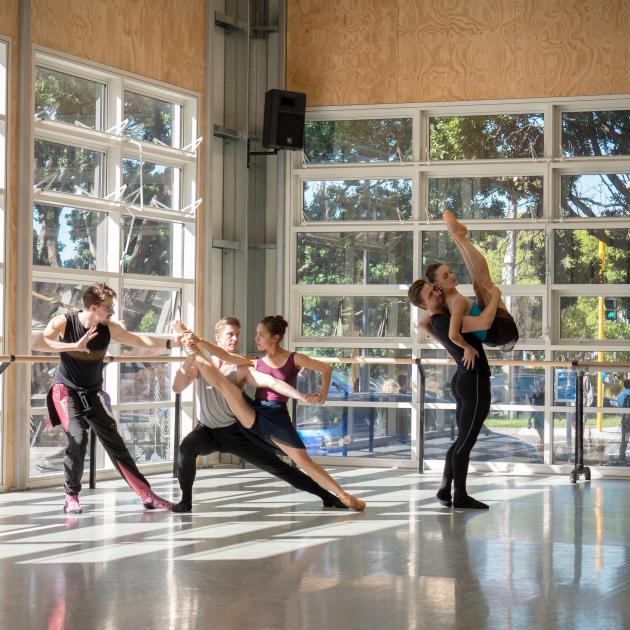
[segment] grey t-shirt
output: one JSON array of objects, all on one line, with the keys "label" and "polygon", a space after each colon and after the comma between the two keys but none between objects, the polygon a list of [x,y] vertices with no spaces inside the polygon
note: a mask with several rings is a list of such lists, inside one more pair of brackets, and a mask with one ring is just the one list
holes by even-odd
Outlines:
[{"label": "grey t-shirt", "polygon": [[[206,426],[210,428],[220,428],[229,426],[235,423],[236,419],[231,410],[225,398],[219,391],[214,388],[200,375],[196,379],[196,392],[198,404],[199,416],[199,421]],[[228,370],[222,372],[230,382],[237,384],[237,366],[231,365]]]}]

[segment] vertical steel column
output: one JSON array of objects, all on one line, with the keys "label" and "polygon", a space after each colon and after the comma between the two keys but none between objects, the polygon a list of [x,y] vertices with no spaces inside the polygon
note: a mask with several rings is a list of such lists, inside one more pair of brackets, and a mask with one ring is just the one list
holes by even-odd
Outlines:
[{"label": "vertical steel column", "polygon": [[[15,282],[16,290],[14,304],[5,304],[7,316],[13,319],[15,330],[13,354],[29,354],[31,337],[32,225],[32,218],[28,209],[32,207],[32,183],[31,179],[33,152],[32,132],[33,128],[33,109],[32,96],[33,90],[31,0],[21,0],[19,4],[19,33],[18,107],[14,115],[18,117],[16,178],[17,184],[12,206],[18,210],[15,214],[16,230],[16,242],[11,245],[16,247],[15,266],[10,275]],[[11,471],[7,470],[7,482],[12,488],[25,489],[28,479],[29,445],[28,424],[23,419],[30,417],[30,364],[24,362],[13,370],[12,411],[13,452],[10,461]]]}]

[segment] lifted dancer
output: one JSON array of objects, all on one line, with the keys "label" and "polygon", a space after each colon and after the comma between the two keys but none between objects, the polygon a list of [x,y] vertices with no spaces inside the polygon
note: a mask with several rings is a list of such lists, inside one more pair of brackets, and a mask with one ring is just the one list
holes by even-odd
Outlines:
[{"label": "lifted dancer", "polygon": [[[425,273],[428,280],[437,288],[442,290],[451,319],[449,338],[458,345],[462,346],[459,334],[465,317],[470,316],[479,316],[491,299],[491,293],[495,287],[485,257],[468,239],[466,226],[459,222],[449,210],[443,212],[446,225],[462,256],[471,277],[476,297],[476,302],[468,299],[456,290],[457,280],[454,273],[446,264],[436,263],[429,266]],[[504,302],[500,300],[493,316],[487,326],[481,329],[475,328],[475,335],[488,346],[496,347],[507,351],[511,350],[519,339],[518,329]]]}]

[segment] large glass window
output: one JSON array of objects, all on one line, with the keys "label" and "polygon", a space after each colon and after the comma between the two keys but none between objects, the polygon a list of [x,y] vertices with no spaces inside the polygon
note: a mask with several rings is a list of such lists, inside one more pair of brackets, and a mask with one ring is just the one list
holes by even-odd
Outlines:
[{"label": "large glass window", "polygon": [[33,205],[33,264],[37,265],[78,269],[97,269],[97,260],[103,260],[105,253],[101,248],[106,248],[106,213],[89,211],[73,207],[62,207],[39,203]]},{"label": "large glass window", "polygon": [[124,117],[128,122],[124,129],[124,134],[137,140],[150,141],[155,140],[168,146],[181,147],[181,106],[175,103],[143,95],[129,90],[125,90],[124,97]]},{"label": "large glass window", "polygon": [[34,93],[35,105],[35,114],[43,118],[69,124],[79,123],[94,129],[102,129],[104,114],[104,106],[105,84],[43,67],[37,67],[36,72]]},{"label": "large glass window", "polygon": [[469,177],[447,178],[429,178],[429,219],[440,220],[446,208],[463,220],[474,219],[538,219],[542,217],[543,199],[543,177],[512,176],[514,177]]},{"label": "large glass window", "polygon": [[561,175],[561,216],[568,218],[597,218],[630,217],[630,173],[588,173],[576,175]]},{"label": "large glass window", "polygon": [[412,161],[412,138],[413,122],[411,118],[394,118],[387,119],[308,121],[305,126],[305,143],[304,156],[307,163],[314,164],[370,163],[401,161]]},{"label": "large glass window", "polygon": [[410,337],[410,309],[408,299],[400,297],[363,296],[339,296],[305,295],[302,299],[302,320],[301,335],[309,337],[337,336],[348,337]]},{"label": "large glass window", "polygon": [[[404,107],[405,118],[397,106],[361,109],[357,119],[339,120],[339,108],[318,110],[307,128],[304,164],[296,159],[288,197],[293,200],[290,233],[288,311],[291,315],[290,340],[310,354],[349,358],[366,356],[366,350],[379,350],[384,358],[404,357],[445,358],[445,353],[415,326],[424,312],[406,308],[406,288],[431,263],[441,261],[453,268],[463,293],[472,298],[475,290],[463,256],[442,222],[445,208],[468,225],[468,238],[486,257],[492,280],[503,288],[502,298],[517,323],[521,339],[509,355],[487,348],[488,358],[510,358],[527,364],[491,368],[492,408],[471,458],[477,464],[496,461],[537,465],[571,461],[572,412],[556,396],[555,370],[528,366],[532,360],[559,358],[559,352],[575,352],[572,357],[615,360],[630,352],[630,98],[602,98],[600,103],[544,99],[533,112],[518,111],[519,104],[457,104]],[[374,457],[377,449],[375,407],[409,414],[410,460],[420,451],[419,373],[411,365],[387,365],[388,388],[395,392],[399,375],[411,378],[410,398],[373,399],[378,389],[371,364],[335,364],[329,404],[335,409],[298,407],[297,420],[312,453],[323,456]],[[592,375],[597,410],[587,412],[588,446],[592,463],[624,462],[630,429],[614,404],[630,371]],[[455,410],[449,384],[453,367],[425,365],[424,458],[441,460],[456,433]],[[392,441],[378,457],[398,459]],[[307,391],[318,387],[308,371],[302,378]],[[365,230],[376,221],[381,222],[375,232]]]},{"label": "large glass window", "polygon": [[585,156],[594,157],[630,155],[630,109],[603,111],[562,112],[562,148],[564,156],[575,157]]},{"label": "large glass window", "polygon": [[542,114],[499,114],[489,115],[430,117],[429,122],[429,152],[431,160],[474,160],[515,158],[528,159],[542,157],[544,146],[544,118]]},{"label": "large glass window", "polygon": [[101,197],[104,154],[101,152],[75,146],[35,139],[34,148],[34,187],[36,191],[69,193],[79,195],[88,194],[95,197]]},{"label": "large glass window", "polygon": [[[86,66],[37,52],[36,91],[33,155],[33,230],[32,315],[34,335],[41,331],[55,315],[82,308],[82,293],[93,283],[104,282],[117,292],[113,317],[132,332],[171,336],[170,323],[185,310],[187,318],[194,315],[194,213],[181,213],[182,206],[194,207],[198,165],[195,153],[178,149],[196,143],[196,98],[170,89],[164,89],[105,69]],[[105,388],[110,394],[121,433],[137,463],[164,462],[173,456],[173,403],[170,385],[177,364],[146,360],[110,363],[104,371]],[[47,426],[44,401],[58,363],[56,356],[51,363],[35,364],[32,369],[30,475],[59,474],[63,471],[62,455],[66,440],[64,434]],[[111,354],[144,355],[146,351],[110,344]],[[97,452],[97,468],[112,466],[100,448]],[[68,205],[68,195],[75,195],[76,202]],[[138,140],[152,143],[149,149]]]},{"label": "large glass window", "polygon": [[297,249],[298,256],[296,273],[298,283],[305,284],[408,284],[412,281],[413,269],[413,234],[409,232],[326,232],[322,233],[299,233]]},{"label": "large glass window", "polygon": [[566,229],[554,230],[554,245],[555,253],[554,282],[561,284],[630,284],[630,229],[606,229],[602,227],[589,229],[572,230]]},{"label": "large glass window", "polygon": [[167,209],[178,209],[180,205],[180,192],[181,173],[180,169],[144,161],[142,163],[142,169],[140,160],[124,158],[123,163],[123,183],[126,187],[125,194],[126,201],[137,206],[146,206]]},{"label": "large glass window", "polygon": [[303,182],[303,220],[323,222],[359,221],[398,221],[411,219],[412,209],[412,184],[410,179],[379,179],[377,180],[345,180],[325,181],[307,180]]}]

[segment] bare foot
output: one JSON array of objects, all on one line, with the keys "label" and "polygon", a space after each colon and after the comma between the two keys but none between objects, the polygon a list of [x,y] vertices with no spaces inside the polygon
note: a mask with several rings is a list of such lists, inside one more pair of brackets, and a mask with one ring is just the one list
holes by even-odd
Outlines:
[{"label": "bare foot", "polygon": [[445,210],[443,216],[445,222],[448,230],[451,235],[456,239],[466,237],[468,232],[467,228],[464,224],[459,222],[452,212],[448,210]]},{"label": "bare foot", "polygon": [[345,493],[340,497],[341,501],[348,507],[356,511],[364,511],[366,507],[366,503],[362,500],[355,497],[349,494]]}]

